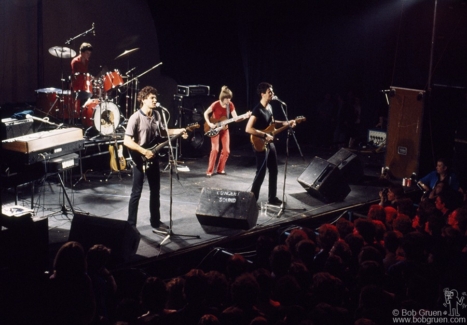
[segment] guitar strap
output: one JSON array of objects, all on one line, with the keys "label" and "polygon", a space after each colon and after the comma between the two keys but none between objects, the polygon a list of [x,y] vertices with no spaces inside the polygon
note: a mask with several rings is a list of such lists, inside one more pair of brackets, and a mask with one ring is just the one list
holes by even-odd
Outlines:
[{"label": "guitar strap", "polygon": [[229,119],[230,113],[230,106],[227,102],[226,109],[226,115],[227,119]]}]

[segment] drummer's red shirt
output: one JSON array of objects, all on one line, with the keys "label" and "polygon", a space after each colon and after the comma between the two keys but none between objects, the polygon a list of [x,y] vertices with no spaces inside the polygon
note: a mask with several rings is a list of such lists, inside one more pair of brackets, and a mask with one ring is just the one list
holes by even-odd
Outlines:
[{"label": "drummer's red shirt", "polygon": [[86,85],[86,78],[80,77],[76,78],[76,74],[84,74],[88,72],[88,66],[89,60],[82,60],[82,56],[78,54],[78,56],[74,58],[71,62],[72,78],[72,86],[73,90],[77,91],[78,90],[83,90],[88,91],[87,89],[90,85]]}]

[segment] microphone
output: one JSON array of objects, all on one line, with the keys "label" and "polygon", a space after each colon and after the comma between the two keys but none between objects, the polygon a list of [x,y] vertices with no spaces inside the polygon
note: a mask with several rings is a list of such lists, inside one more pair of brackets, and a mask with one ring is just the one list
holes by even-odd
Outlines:
[{"label": "microphone", "polygon": [[94,21],[92,24],[92,28],[93,36],[96,36],[95,31],[95,26]]},{"label": "microphone", "polygon": [[32,119],[45,123],[53,125],[58,125],[54,123],[49,121],[48,117],[47,117],[44,119],[33,116],[29,114],[25,114],[27,115],[24,117]]},{"label": "microphone", "polygon": [[156,105],[156,107],[160,108],[168,112],[169,112],[168,109],[167,109],[160,104],[160,102],[157,102]]},{"label": "microphone", "polygon": [[380,90],[380,92],[385,93],[389,93],[393,90],[391,89],[386,89],[384,90]]},{"label": "microphone", "polygon": [[275,100],[282,104],[282,105],[287,106],[285,102],[281,101],[277,96],[273,96],[272,99],[273,100]]}]

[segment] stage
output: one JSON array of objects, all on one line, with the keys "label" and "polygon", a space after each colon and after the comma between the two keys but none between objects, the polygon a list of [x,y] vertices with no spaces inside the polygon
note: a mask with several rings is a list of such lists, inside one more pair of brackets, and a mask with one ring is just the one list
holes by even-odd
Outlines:
[{"label": "stage", "polygon": [[[308,147],[302,147],[303,158],[296,148],[291,148],[288,159],[284,154],[285,150],[279,145],[278,197],[286,202],[283,212],[276,207],[269,206],[266,212],[259,209],[256,224],[248,229],[202,225],[196,216],[203,189],[218,189],[230,191],[249,192],[255,175],[255,158],[249,143],[233,148],[226,167],[226,175],[215,174],[211,177],[205,177],[208,159],[207,152],[198,158],[180,157],[178,170],[171,175],[166,156],[160,158],[161,180],[161,190],[160,194],[162,222],[168,226],[172,215],[172,233],[168,239],[165,234],[154,234],[149,223],[149,192],[147,182],[145,183],[139,207],[137,230],[141,234],[135,255],[127,252],[115,259],[113,267],[118,268],[136,267],[149,269],[156,268],[166,276],[197,266],[206,254],[216,248],[222,247],[232,252],[249,251],[254,250],[256,238],[262,234],[275,233],[294,226],[319,227],[322,223],[335,221],[347,211],[365,212],[369,205],[378,201],[378,192],[387,185],[387,180],[379,178],[384,156],[365,153],[356,153],[365,174],[357,184],[350,184],[350,192],[341,202],[325,202],[309,194],[297,180],[304,172],[315,157],[329,159],[337,150]],[[127,239],[120,236],[134,233],[126,228],[127,210],[132,181],[130,168],[109,174],[109,167],[104,165],[109,155],[102,154],[100,159],[88,159],[85,166],[65,170],[61,175],[65,186],[61,186],[57,175],[51,175],[36,183],[33,189],[30,185],[18,187],[18,205],[29,207],[33,198],[34,219],[47,223],[48,243],[46,268],[50,269],[57,249],[68,240],[74,218],[98,220],[98,235],[76,230],[72,239],[85,241],[92,237],[111,238],[116,245],[125,245]],[[14,204],[14,190],[2,190],[3,205]],[[267,201],[268,176],[266,175],[257,205]],[[283,177],[287,161],[287,176]],[[131,249],[127,247],[116,247],[120,249]],[[164,270],[159,266],[165,264]]]}]

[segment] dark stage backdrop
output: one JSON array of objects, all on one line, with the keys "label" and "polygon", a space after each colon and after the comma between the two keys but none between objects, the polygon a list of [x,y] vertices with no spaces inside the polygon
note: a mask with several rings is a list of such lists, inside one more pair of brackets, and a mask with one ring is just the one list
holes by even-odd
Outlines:
[{"label": "dark stage backdrop", "polygon": [[[74,41],[71,46],[76,51],[82,41],[89,41],[95,46],[90,71],[96,75],[101,66],[124,71],[137,66],[135,72],[140,73],[162,61],[164,65],[141,78],[141,85],[152,83],[163,90],[161,99],[164,106],[172,106],[171,99],[177,85],[202,84],[211,86],[211,93],[217,96],[222,85],[228,85],[233,91],[237,110],[242,113],[252,108],[258,99],[254,89],[260,81],[268,81],[272,83],[278,96],[287,103],[289,116],[304,115],[308,118],[305,126],[296,128],[303,141],[312,142],[317,135],[314,130],[321,122],[316,120],[316,107],[325,91],[344,95],[351,89],[361,98],[364,129],[374,126],[378,119],[378,113],[386,102],[380,90],[393,86],[420,89],[428,89],[429,71],[432,66],[432,83],[465,88],[467,76],[465,61],[467,54],[467,8],[465,0],[438,0],[436,36],[432,43],[434,0],[312,0],[267,1],[263,0],[201,0],[197,1],[175,0],[12,0],[2,2],[0,39],[2,46],[0,52],[0,104],[35,101],[34,90],[43,87],[61,87],[60,77],[70,75],[69,60],[61,60],[48,54],[48,47],[64,45],[66,40],[90,28],[95,23],[97,33],[95,37],[89,35]],[[128,49],[141,48],[127,59],[113,60],[116,56]]]},{"label": "dark stage backdrop", "polygon": [[[90,61],[89,72],[94,76],[98,74],[104,66],[111,70],[118,69],[122,74],[136,66],[135,73],[141,73],[160,62],[157,34],[151,13],[145,0],[14,0],[2,1],[0,13],[1,26],[0,35],[1,42],[0,59],[1,72],[0,83],[0,104],[13,103],[34,102],[36,98],[35,90],[47,87],[62,88],[61,78],[67,79],[71,72],[70,63],[72,59],[60,59],[49,54],[48,49],[55,46],[68,46],[78,53],[81,42],[91,42],[94,50]],[[157,68],[141,78],[141,83],[147,83],[161,74],[160,68]],[[92,23],[95,23],[95,36],[91,34],[77,38],[68,45],[66,41],[92,28]],[[133,48],[140,49],[123,58],[115,60],[118,55]]]}]

